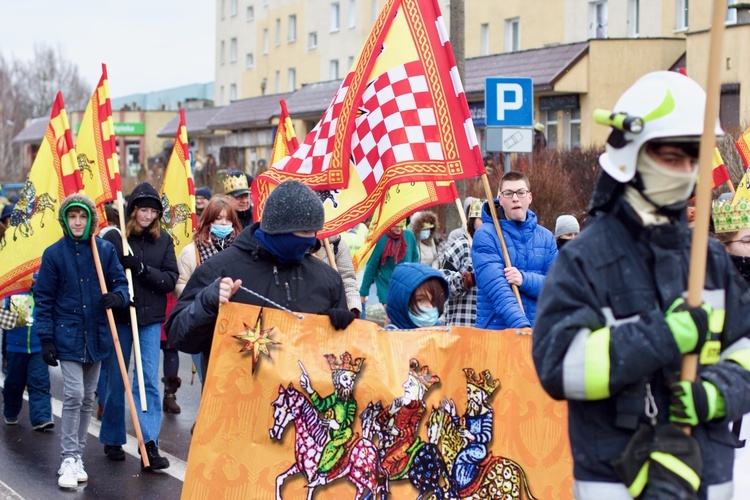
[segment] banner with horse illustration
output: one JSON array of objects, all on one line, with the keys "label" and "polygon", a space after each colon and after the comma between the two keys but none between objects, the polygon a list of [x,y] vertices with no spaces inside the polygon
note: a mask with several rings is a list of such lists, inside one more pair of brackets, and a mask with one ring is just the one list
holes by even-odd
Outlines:
[{"label": "banner with horse illustration", "polygon": [[373,322],[356,320],[346,331],[334,331],[327,316],[295,315],[278,310],[233,303],[221,306],[197,423],[192,439],[182,498],[308,498],[310,490],[320,498],[404,498],[515,498],[560,499],[572,497],[572,461],[567,434],[566,403],[551,400],[538,383],[531,356],[531,336],[526,332],[441,327],[404,331],[385,331]]}]

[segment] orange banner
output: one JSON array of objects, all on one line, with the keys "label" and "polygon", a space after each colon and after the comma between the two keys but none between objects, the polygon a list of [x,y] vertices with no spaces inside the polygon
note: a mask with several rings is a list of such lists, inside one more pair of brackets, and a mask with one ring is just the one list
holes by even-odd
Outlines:
[{"label": "orange banner", "polygon": [[[352,498],[371,489],[379,493],[386,484],[394,498],[415,498],[435,485],[453,488],[460,498],[486,498],[503,493],[512,498],[570,499],[572,492],[572,461],[567,434],[567,411],[565,403],[550,399],[539,384],[531,357],[531,337],[527,332],[450,328],[384,332],[375,323],[356,320],[345,332],[334,331],[326,316],[304,315],[304,320],[283,311],[233,303],[221,307],[213,339],[212,352],[198,418],[192,439],[182,498],[307,498],[309,486],[326,498]],[[467,475],[466,461],[476,463],[476,473]],[[475,440],[464,441],[466,431],[473,431]],[[462,477],[463,488],[458,488],[455,477]]]}]

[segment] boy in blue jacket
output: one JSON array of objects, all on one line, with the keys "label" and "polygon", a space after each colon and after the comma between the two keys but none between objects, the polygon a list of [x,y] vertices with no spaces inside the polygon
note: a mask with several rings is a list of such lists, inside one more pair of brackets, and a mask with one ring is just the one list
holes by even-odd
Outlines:
[{"label": "boy in blue jacket", "polygon": [[36,310],[33,330],[39,337],[42,348],[42,358],[50,366],[62,365],[64,401],[62,415],[62,464],[59,471],[58,486],[65,488],[74,488],[88,479],[81,457],[86,443],[101,363],[108,353],[112,344],[105,308],[122,307],[128,303],[127,281],[112,244],[99,238],[95,239],[108,292],[102,293],[94,263],[91,243],[98,221],[94,203],[85,195],[73,194],[61,201],[58,219],[63,229],[64,237],[44,251],[38,280],[34,288]]}]

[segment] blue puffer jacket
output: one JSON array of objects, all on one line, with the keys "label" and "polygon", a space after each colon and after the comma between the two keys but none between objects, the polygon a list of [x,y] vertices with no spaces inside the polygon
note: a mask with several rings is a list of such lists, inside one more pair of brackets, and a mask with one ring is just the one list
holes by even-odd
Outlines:
[{"label": "blue puffer jacket", "polygon": [[[60,360],[83,362],[94,362],[104,359],[112,346],[112,339],[105,310],[98,301],[102,294],[93,260],[90,240],[77,241],[67,235],[44,251],[38,279],[34,287],[35,315],[33,328],[40,340],[53,339]],[[108,290],[119,295],[126,304],[129,299],[127,281],[112,244],[97,237],[96,242]]]},{"label": "blue puffer jacket", "polygon": [[[518,222],[501,218],[500,222],[511,263],[515,267],[522,273],[523,282],[519,289],[525,314],[520,309],[516,298],[504,274],[505,262],[488,206],[485,202],[482,212],[482,226],[475,232],[472,250],[472,257],[478,290],[476,327],[499,330],[509,328],[533,327],[537,299],[544,283],[544,279],[557,255],[557,247],[553,234],[547,229],[537,224],[537,217],[530,209],[524,222]],[[494,199],[499,216],[502,217],[503,210]]]},{"label": "blue puffer jacket", "polygon": [[[41,351],[41,345],[37,336],[33,334],[31,325],[24,325],[5,331],[6,345],[6,349],[10,352],[32,354],[37,353]],[[23,293],[14,295],[3,300],[4,308],[10,310],[15,310],[19,307],[25,309],[29,319],[33,318],[34,301],[31,293]]]},{"label": "blue puffer jacket", "polygon": [[404,262],[396,265],[390,280],[388,290],[388,301],[386,307],[386,313],[393,326],[400,329],[409,329],[418,328],[409,316],[409,301],[413,292],[423,283],[430,278],[437,278],[445,289],[445,297],[449,297],[449,285],[441,273],[437,270],[424,264]]}]

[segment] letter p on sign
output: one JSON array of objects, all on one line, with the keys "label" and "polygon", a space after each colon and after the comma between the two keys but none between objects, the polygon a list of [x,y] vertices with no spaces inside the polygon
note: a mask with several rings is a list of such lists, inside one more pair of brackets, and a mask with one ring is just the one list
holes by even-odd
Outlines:
[{"label": "letter p on sign", "polygon": [[498,99],[497,106],[497,117],[501,120],[505,121],[505,111],[508,110],[514,110],[513,111],[521,109],[523,102],[523,89],[518,83],[499,83],[497,86],[497,95],[503,99]]}]

